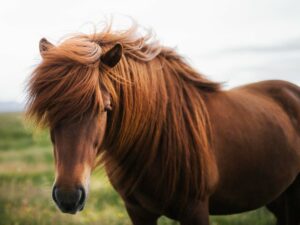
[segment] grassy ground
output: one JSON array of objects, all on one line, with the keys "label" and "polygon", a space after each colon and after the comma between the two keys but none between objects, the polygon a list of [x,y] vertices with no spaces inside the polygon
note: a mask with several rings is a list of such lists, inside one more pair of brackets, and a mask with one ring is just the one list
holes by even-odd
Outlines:
[{"label": "grassy ground", "polygon": [[[105,225],[126,225],[131,224],[125,211],[121,200],[116,193],[111,187],[103,171],[99,170],[95,171],[92,177],[90,196],[84,211],[74,216],[60,213],[56,208],[51,198],[51,191],[52,183],[54,178],[52,152],[48,136],[46,132],[32,133],[29,128],[24,128],[21,114],[0,114],[0,225],[48,225],[52,224],[61,225],[78,225],[83,224],[94,225],[98,224]],[[211,224],[216,225],[247,225],[245,224],[268,225],[275,224],[274,217],[263,208],[253,212],[229,216],[217,216],[211,217]],[[179,223],[177,223],[166,218],[160,218],[159,225],[174,225]]]}]

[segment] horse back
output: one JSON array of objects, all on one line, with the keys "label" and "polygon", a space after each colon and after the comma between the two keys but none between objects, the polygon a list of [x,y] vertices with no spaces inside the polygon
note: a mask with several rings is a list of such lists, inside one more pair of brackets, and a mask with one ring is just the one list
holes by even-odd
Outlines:
[{"label": "horse back", "polygon": [[286,81],[278,80],[272,80],[268,81],[265,81],[252,84],[240,88],[248,90],[250,91],[253,90],[264,95],[269,97],[275,101],[285,112],[289,117],[296,131],[300,133],[300,87],[292,83]]}]

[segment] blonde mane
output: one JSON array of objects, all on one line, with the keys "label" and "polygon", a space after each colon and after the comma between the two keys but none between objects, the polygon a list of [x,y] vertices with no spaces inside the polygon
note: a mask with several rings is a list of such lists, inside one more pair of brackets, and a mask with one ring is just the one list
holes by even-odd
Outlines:
[{"label": "blonde mane", "polygon": [[[87,116],[97,115],[103,107],[100,103],[102,85],[111,94],[113,111],[108,114],[108,121],[104,145],[104,149],[99,153],[111,179],[121,184],[128,193],[140,184],[149,174],[151,169],[161,169],[161,177],[157,177],[155,187],[159,197],[166,201],[170,201],[175,194],[181,196],[182,201],[186,200],[191,194],[199,198],[211,188],[210,175],[215,173],[216,169],[211,150],[210,123],[203,96],[208,92],[215,92],[219,90],[219,84],[209,81],[187,64],[173,49],[162,46],[153,40],[151,35],[139,36],[135,27],[123,32],[114,32],[109,28],[100,33],[89,35],[80,35],[67,39],[57,46],[49,50],[44,56],[42,61],[34,71],[28,85],[29,96],[27,114],[40,125],[46,127],[52,127],[64,121],[72,121]],[[122,58],[114,68],[106,67],[100,60],[101,55],[117,43],[121,43],[124,50]]]}]

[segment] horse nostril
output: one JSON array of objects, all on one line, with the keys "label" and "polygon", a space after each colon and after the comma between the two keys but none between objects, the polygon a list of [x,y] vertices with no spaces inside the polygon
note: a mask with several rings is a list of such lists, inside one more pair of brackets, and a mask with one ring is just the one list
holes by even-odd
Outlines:
[{"label": "horse nostril", "polygon": [[83,205],[85,201],[86,197],[86,195],[85,191],[83,187],[80,187],[79,190],[80,194],[79,205]]},{"label": "horse nostril", "polygon": [[56,196],[57,187],[55,185],[52,190],[52,198],[56,204],[58,204]]}]

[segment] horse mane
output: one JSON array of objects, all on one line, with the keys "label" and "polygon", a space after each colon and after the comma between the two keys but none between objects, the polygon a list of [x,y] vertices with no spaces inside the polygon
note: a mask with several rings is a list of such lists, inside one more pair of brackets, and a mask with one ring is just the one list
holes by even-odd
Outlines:
[{"label": "horse mane", "polygon": [[[181,56],[177,54],[175,50],[162,46],[157,42],[153,40],[152,35],[139,35],[135,26],[125,31],[112,31],[110,27],[101,32],[90,35],[81,34],[69,38],[46,52],[42,61],[33,72],[28,84],[28,102],[27,115],[35,120],[37,124],[46,127],[52,127],[64,121],[73,121],[88,116],[96,115],[103,106],[100,104],[102,85],[111,96],[113,110],[108,113],[108,121],[103,148],[99,153],[108,173],[109,177],[123,188],[126,194],[142,183],[144,177],[151,177],[151,170],[160,170],[160,177],[155,178],[155,189],[160,199],[166,202],[171,200],[174,195],[181,196],[181,201],[185,201],[192,193],[196,198],[200,198],[212,188],[211,176],[216,173],[212,151],[211,129],[208,114],[204,100],[204,96],[209,92],[217,92],[220,88],[219,84],[208,80],[189,66]],[[100,62],[100,56],[117,43],[123,46],[123,55],[119,63],[112,69]]]}]

